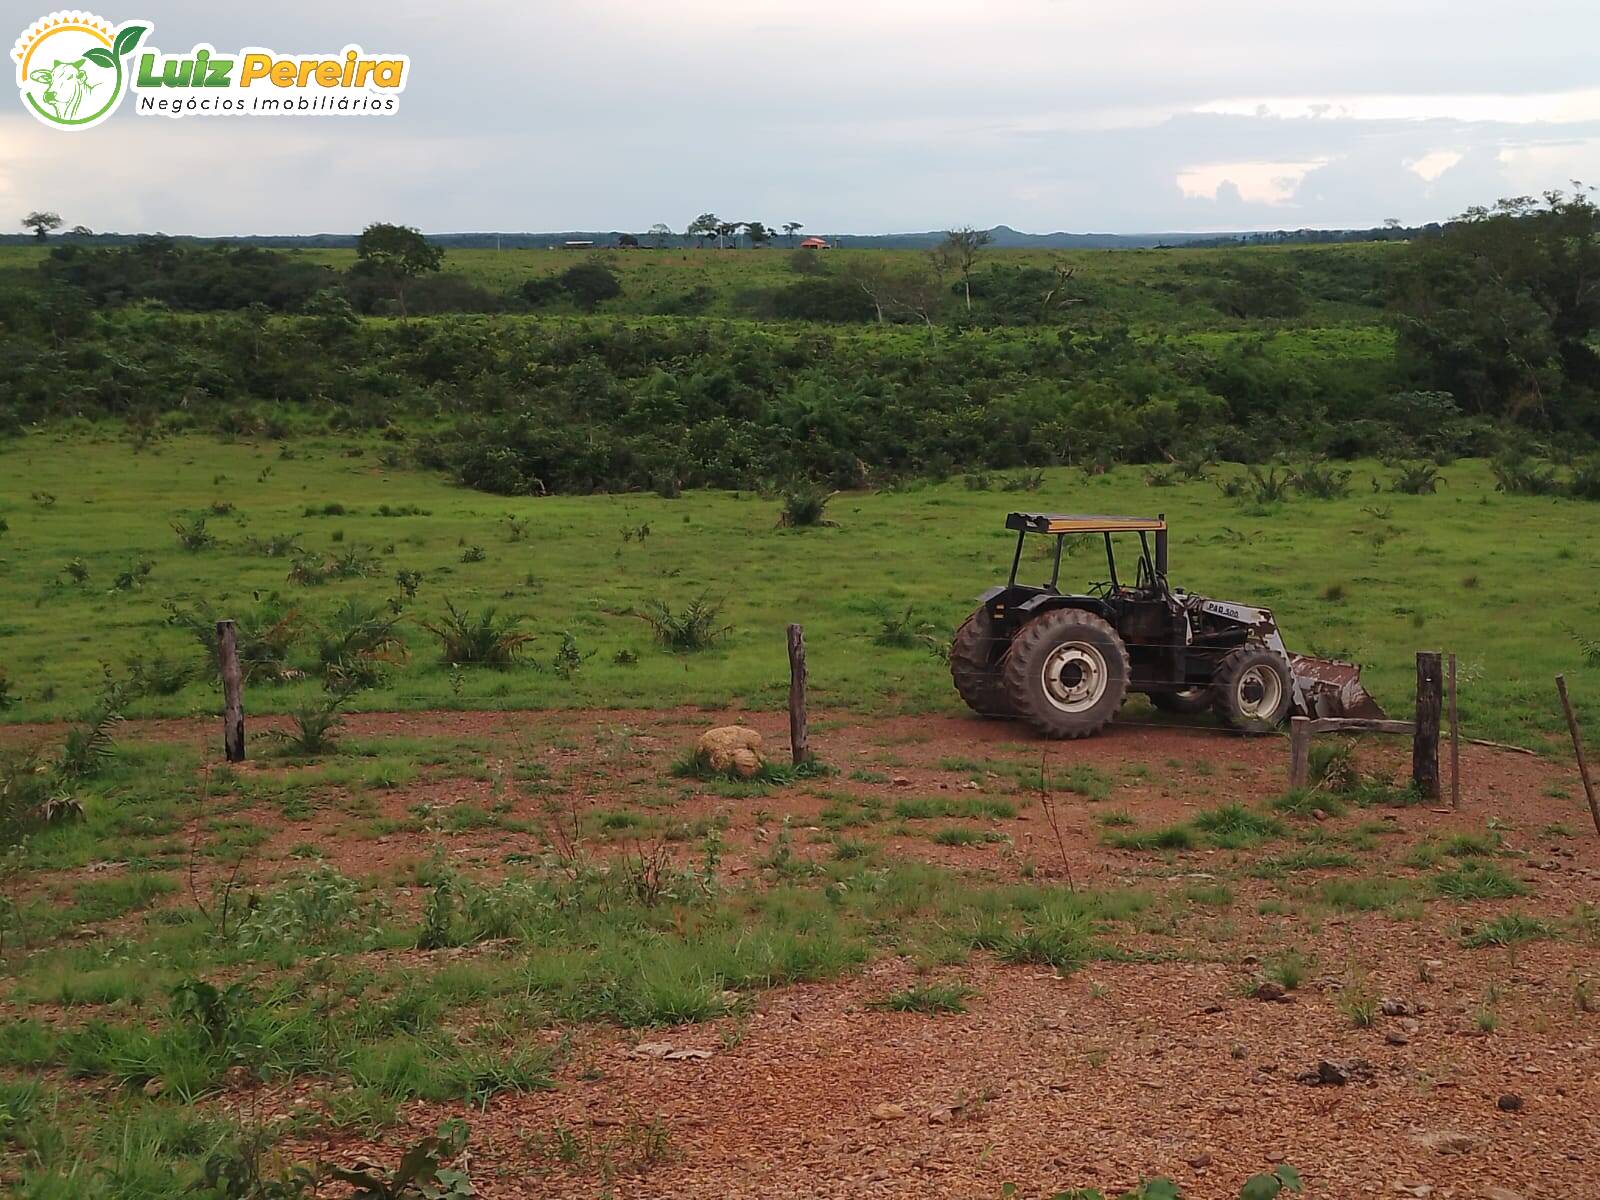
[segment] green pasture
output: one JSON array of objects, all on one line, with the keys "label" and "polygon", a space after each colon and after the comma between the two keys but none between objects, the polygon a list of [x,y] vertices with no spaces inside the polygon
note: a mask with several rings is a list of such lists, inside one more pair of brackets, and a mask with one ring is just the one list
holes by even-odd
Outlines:
[{"label": "green pasture", "polygon": [[[1501,496],[1482,462],[1449,465],[1437,495],[1408,496],[1387,491],[1393,470],[1372,462],[1354,463],[1349,497],[1329,502],[1300,497],[1265,506],[1223,497],[1214,481],[1242,470],[1218,466],[1212,479],[1153,488],[1136,466],[1093,477],[1069,468],[1046,471],[1039,491],[1005,491],[1006,473],[834,498],[826,529],[780,529],[776,499],[745,492],[504,499],[462,490],[431,474],[379,465],[380,443],[307,440],[286,445],[174,437],[138,452],[106,427],[19,438],[0,454],[0,663],[15,699],[2,718],[14,722],[74,716],[94,697],[105,663],[120,671],[133,657],[200,655],[192,636],[169,625],[163,602],[197,600],[241,610],[274,591],[290,599],[310,631],[346,597],[397,598],[397,571],[421,573],[402,628],[410,653],[358,706],[377,709],[704,705],[778,707],[787,687],[784,624],[806,625],[815,705],[874,713],[950,711],[958,705],[937,652],[919,643],[897,648],[874,641],[889,617],[936,642],[947,638],[982,589],[1005,574],[1012,543],[1001,522],[1009,509],[1166,513],[1172,523],[1172,581],[1195,591],[1273,607],[1291,649],[1359,659],[1377,697],[1397,712],[1408,704],[1417,648],[1445,648],[1461,656],[1461,711],[1469,734],[1545,746],[1562,729],[1551,677],[1564,670],[1590,720],[1600,720],[1600,670],[1583,656],[1600,632],[1594,570],[1600,548],[1594,505],[1564,499]],[[446,604],[520,614],[536,637],[524,667],[451,670],[421,622],[439,617]],[[677,607],[703,595],[720,604],[728,635],[712,650],[678,654],[656,646],[634,610],[655,599]],[[312,587],[289,582],[290,559],[253,553],[246,541],[288,534],[313,555],[358,550],[376,561],[370,575]],[[215,710],[213,686],[196,680],[172,696],[141,699],[134,714],[186,715]],[[306,682],[251,687],[249,711],[282,711],[316,689]],[[234,510],[207,518],[218,545],[187,552],[171,527],[215,506]],[[1089,546],[1069,560],[1069,583],[1104,579],[1103,557]],[[552,669],[566,633],[584,659],[575,674]],[[117,588],[118,577],[143,560],[153,565],[139,584]]]},{"label": "green pasture", "polygon": [[[1309,325],[1377,325],[1382,312],[1376,282],[1397,242],[1220,249],[1056,250],[989,249],[982,253],[977,269],[1068,266],[1075,270],[1071,287],[1083,300],[1085,313],[1116,312],[1143,331],[1269,328]],[[798,252],[781,242],[762,249],[681,248],[578,251],[559,249],[448,249],[441,269],[500,295],[515,292],[526,280],[557,274],[590,257],[599,257],[618,273],[624,293],[599,309],[617,315],[650,315],[663,304],[703,287],[712,294],[706,316],[737,316],[747,311],[750,294],[791,285],[803,277],[794,268]],[[1290,269],[1298,275],[1308,304],[1296,318],[1241,320],[1225,314],[1198,296],[1201,287],[1243,265]],[[823,269],[836,272],[856,260],[873,260],[897,267],[924,260],[924,251],[896,249],[842,249],[810,253]],[[0,244],[0,282],[28,283],[48,250],[32,245]],[[356,262],[354,249],[284,249],[284,255],[345,271]]]}]

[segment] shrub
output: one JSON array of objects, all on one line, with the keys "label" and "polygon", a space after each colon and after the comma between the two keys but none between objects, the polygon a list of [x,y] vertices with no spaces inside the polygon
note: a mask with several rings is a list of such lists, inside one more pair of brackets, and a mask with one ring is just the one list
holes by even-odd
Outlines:
[{"label": "shrub", "polygon": [[1507,494],[1543,496],[1556,494],[1562,489],[1553,468],[1549,464],[1536,462],[1519,453],[1506,453],[1492,460],[1491,469],[1495,477],[1497,490]]},{"label": "shrub", "polygon": [[[1265,472],[1253,465],[1248,468],[1246,481],[1242,484],[1239,494],[1246,495],[1258,505],[1279,502],[1287,498],[1295,477],[1291,473],[1280,476],[1275,468]],[[1224,494],[1228,494],[1228,485],[1224,483]]]},{"label": "shrub", "polygon": [[732,625],[719,625],[721,606],[702,595],[686,605],[681,612],[676,612],[663,600],[651,600],[633,614],[648,625],[659,644],[676,651],[693,652],[709,648],[732,631]]},{"label": "shrub", "polygon": [[783,491],[778,525],[787,528],[803,528],[829,526],[835,523],[825,520],[826,505],[838,493],[829,491],[823,486],[814,482],[804,481],[790,485]]},{"label": "shrub", "polygon": [[483,666],[495,669],[508,669],[519,661],[534,636],[517,630],[523,618],[517,615],[499,615],[492,605],[474,614],[458,609],[446,598],[446,614],[436,622],[423,622],[423,627],[440,639],[442,661],[455,666]]},{"label": "shrub", "polygon": [[193,664],[175,659],[159,653],[148,658],[134,657],[129,664],[130,690],[145,695],[171,696],[182,690],[197,675]]},{"label": "shrub", "polygon": [[288,753],[305,756],[313,756],[329,752],[336,748],[337,733],[344,723],[343,714],[339,711],[349,693],[332,693],[308,700],[291,709],[288,714],[291,725],[290,731],[274,731],[273,735],[285,748]]},{"label": "shrub", "polygon": [[915,648],[926,644],[928,637],[933,633],[933,626],[927,622],[915,620],[914,607],[908,606],[903,613],[883,612],[880,618],[880,627],[872,640],[876,645],[894,648]]},{"label": "shrub", "polygon": [[404,643],[396,631],[400,620],[399,615],[374,604],[351,598],[333,611],[318,629],[317,658],[324,679],[341,687],[372,686],[380,680],[384,663],[404,655]]},{"label": "shrub", "polygon": [[1428,461],[1402,465],[1390,485],[1392,491],[1408,495],[1434,494],[1443,479],[1436,466]]},{"label": "shrub", "polygon": [[[273,593],[249,609],[232,609],[226,614],[235,620],[236,648],[242,672],[247,680],[278,680],[290,675],[289,655],[300,639],[303,629],[300,613]],[[191,634],[201,649],[210,677],[216,678],[220,673],[216,624],[225,615],[207,601],[199,601],[188,607],[177,601],[167,601],[168,623]]]},{"label": "shrub", "polygon": [[122,710],[127,698],[127,687],[108,677],[94,705],[80,721],[68,729],[63,741],[61,758],[57,770],[64,779],[71,780],[87,778],[98,774],[115,752],[115,735],[123,720]]},{"label": "shrub", "polygon": [[1600,501],[1600,457],[1592,457],[1575,464],[1573,468],[1573,475],[1566,485],[1566,493],[1570,498],[1592,501]]},{"label": "shrub", "polygon": [[1349,489],[1349,482],[1352,472],[1348,469],[1333,468],[1321,463],[1310,463],[1293,473],[1291,478],[1293,489],[1303,495],[1318,499],[1335,499],[1347,496]]},{"label": "shrub", "polygon": [[187,551],[196,552],[215,546],[217,538],[207,530],[207,514],[198,514],[186,522],[182,520],[174,521],[171,526],[177,536],[180,546]]}]

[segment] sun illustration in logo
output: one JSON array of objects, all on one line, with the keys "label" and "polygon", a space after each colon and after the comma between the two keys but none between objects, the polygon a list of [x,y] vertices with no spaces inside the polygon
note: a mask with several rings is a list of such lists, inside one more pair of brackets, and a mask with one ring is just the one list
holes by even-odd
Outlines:
[{"label": "sun illustration in logo", "polygon": [[118,27],[92,13],[74,10],[53,12],[26,29],[11,50],[17,65],[17,82],[25,107],[45,124],[70,130],[91,128],[112,114],[127,90],[130,72],[124,62],[151,28],[148,23],[125,23]]}]

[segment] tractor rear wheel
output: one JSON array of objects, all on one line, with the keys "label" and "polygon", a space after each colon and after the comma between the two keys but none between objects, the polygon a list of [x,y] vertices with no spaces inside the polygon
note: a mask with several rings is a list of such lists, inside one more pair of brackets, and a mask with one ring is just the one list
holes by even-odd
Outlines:
[{"label": "tractor rear wheel", "polygon": [[1215,673],[1212,687],[1213,705],[1219,717],[1230,726],[1243,732],[1262,733],[1273,731],[1286,720],[1293,705],[1292,678],[1289,663],[1282,654],[1260,645],[1240,647],[1223,658]]},{"label": "tractor rear wheel", "polygon": [[952,642],[949,661],[954,686],[965,703],[978,715],[991,718],[1012,716],[1012,711],[1000,681],[1000,665],[1008,644],[999,633],[986,607],[980,606],[959,627]]},{"label": "tractor rear wheel", "polygon": [[1058,609],[1031,619],[1014,637],[1002,665],[1003,686],[1014,712],[1039,732],[1050,738],[1080,738],[1097,732],[1110,721],[1127,696],[1130,667],[1126,648],[1114,629],[1097,615],[1077,609]]},{"label": "tractor rear wheel", "polygon": [[1152,692],[1147,694],[1154,707],[1165,712],[1188,715],[1200,714],[1209,710],[1212,706],[1212,690],[1207,687],[1194,687],[1174,692]]}]

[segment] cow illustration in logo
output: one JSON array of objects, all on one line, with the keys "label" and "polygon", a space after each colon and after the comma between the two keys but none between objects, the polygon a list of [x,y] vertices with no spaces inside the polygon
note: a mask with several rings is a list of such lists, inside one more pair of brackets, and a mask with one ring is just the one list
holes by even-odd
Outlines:
[{"label": "cow illustration in logo", "polygon": [[27,28],[12,49],[12,57],[17,62],[18,85],[26,108],[45,124],[70,130],[90,128],[107,118],[116,108],[128,88],[129,74],[124,62],[150,30],[149,23],[126,23],[116,28],[93,13],[73,10],[53,12]]}]

